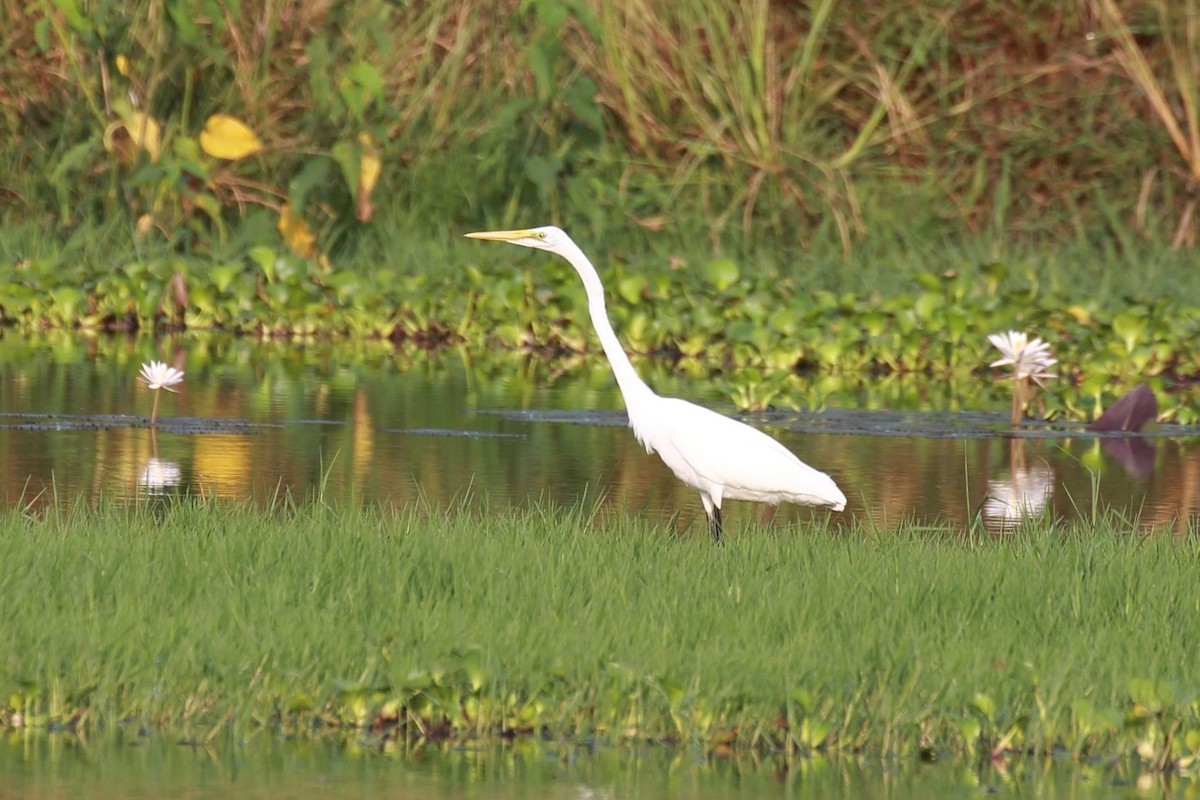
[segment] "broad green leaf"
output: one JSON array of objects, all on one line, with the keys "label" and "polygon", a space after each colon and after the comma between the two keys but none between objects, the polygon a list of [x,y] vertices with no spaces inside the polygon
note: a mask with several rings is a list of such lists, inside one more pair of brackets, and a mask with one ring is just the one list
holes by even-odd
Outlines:
[{"label": "broad green leaf", "polygon": [[736,263],[730,259],[724,258],[709,261],[703,269],[703,276],[711,285],[719,291],[723,291],[734,285],[740,279],[740,271]]},{"label": "broad green leaf", "polygon": [[996,712],[996,705],[994,700],[987,694],[981,692],[976,694],[972,697],[971,706],[989,721],[993,720]]},{"label": "broad green leaf", "polygon": [[645,277],[639,274],[624,275],[618,282],[617,287],[618,293],[624,301],[630,305],[637,305],[642,299],[643,293],[647,285],[647,281]]},{"label": "broad green leaf", "polygon": [[327,180],[330,167],[330,158],[320,156],[309,159],[288,184],[288,201],[295,214],[304,213],[306,198],[310,190],[324,184]]},{"label": "broad green leaf", "polygon": [[218,292],[222,294],[226,293],[233,282],[241,273],[240,267],[235,265],[217,265],[208,271],[209,276]]}]

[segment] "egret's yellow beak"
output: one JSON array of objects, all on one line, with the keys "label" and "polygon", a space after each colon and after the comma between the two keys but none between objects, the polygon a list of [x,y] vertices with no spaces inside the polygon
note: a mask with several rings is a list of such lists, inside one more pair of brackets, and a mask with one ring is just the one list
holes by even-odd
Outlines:
[{"label": "egret's yellow beak", "polygon": [[536,237],[535,232],[527,229],[517,230],[478,232],[465,233],[465,236],[469,238],[500,241],[513,241],[525,238]]}]

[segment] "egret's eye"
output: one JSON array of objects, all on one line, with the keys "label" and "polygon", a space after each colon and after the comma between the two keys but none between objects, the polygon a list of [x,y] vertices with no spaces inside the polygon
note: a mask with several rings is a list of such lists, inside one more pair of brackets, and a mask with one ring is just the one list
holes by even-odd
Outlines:
[{"label": "egret's eye", "polygon": [[545,232],[538,232],[537,234],[537,238],[544,241],[547,237]]}]

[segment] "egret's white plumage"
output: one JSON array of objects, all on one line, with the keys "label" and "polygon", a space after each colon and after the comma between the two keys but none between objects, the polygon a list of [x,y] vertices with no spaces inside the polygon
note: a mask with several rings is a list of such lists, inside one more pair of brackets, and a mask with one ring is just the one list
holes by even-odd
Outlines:
[{"label": "egret's white plumage", "polygon": [[567,234],[557,227],[549,226],[530,229],[468,233],[467,237],[500,241],[555,253],[567,260],[580,276],[586,291],[592,323],[611,366],[626,405],[631,429],[648,452],[656,452],[682,482],[699,490],[714,539],[721,535],[721,506],[725,499],[748,500],[776,505],[782,502],[827,507],[839,512],[845,508],[846,498],[829,475],[809,467],[774,438],[741,422],[685,400],[657,395],[637,374],[619,342],[608,319],[601,280],[591,262]]}]

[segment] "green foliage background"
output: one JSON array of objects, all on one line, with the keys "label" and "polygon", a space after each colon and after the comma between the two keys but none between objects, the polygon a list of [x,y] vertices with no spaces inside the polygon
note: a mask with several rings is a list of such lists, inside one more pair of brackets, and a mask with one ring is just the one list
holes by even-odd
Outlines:
[{"label": "green foliage background", "polygon": [[[590,350],[573,275],[559,263],[516,272],[502,265],[527,257],[459,239],[464,230],[561,222],[592,254],[622,307],[612,310],[631,349],[677,357],[701,354],[734,376],[738,404],[754,408],[780,393],[770,373],[804,370],[944,373],[987,363],[984,334],[1015,327],[1048,337],[1064,365],[1062,408],[1071,410],[1149,378],[1166,391],[1196,376],[1200,283],[1193,278],[1200,180],[1200,29],[1197,0],[1112,0],[846,3],[697,0],[676,4],[555,0],[289,2],[282,0],[0,0],[8,26],[0,36],[0,216],[0,320],[25,326],[117,329],[216,328],[263,334],[367,336]],[[196,142],[214,113],[245,121],[266,147],[242,160],[215,159]],[[364,183],[364,162],[377,156],[383,168],[377,186]],[[158,125],[157,156],[141,145],[148,118]]]},{"label": "green foliage background", "polygon": [[[929,235],[957,232],[993,235],[1195,243],[1197,70],[1196,3],[1140,0],[1116,6],[1104,0],[1066,2],[876,3],[869,9],[829,0],[800,4],[698,0],[663,7],[638,0],[604,3],[568,0],[305,3],[274,0],[173,0],[136,4],[115,0],[4,0],[5,18],[15,22],[4,35],[0,103],[10,167],[8,210],[65,227],[151,210],[163,237],[181,247],[209,244],[213,228],[253,224],[252,208],[289,198],[320,230],[326,251],[356,238],[352,197],[335,161],[359,132],[371,132],[382,145],[386,173],[380,197],[390,213],[453,228],[556,218],[596,234],[623,219],[688,235],[703,230],[716,248],[746,236],[792,244],[831,235],[849,249],[873,227]],[[195,135],[213,112],[242,117],[268,144],[267,151],[212,186],[198,187],[185,157],[172,152],[153,170],[106,154],[100,138],[120,102],[131,102],[160,120],[171,136]],[[220,218],[199,221],[183,201],[208,190],[220,201]],[[1155,90],[1163,96],[1168,117],[1155,114]]]}]

